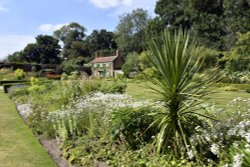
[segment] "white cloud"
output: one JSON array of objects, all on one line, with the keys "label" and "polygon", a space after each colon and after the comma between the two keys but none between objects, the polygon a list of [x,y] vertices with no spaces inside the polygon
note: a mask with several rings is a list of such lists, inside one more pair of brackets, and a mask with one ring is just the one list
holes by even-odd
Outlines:
[{"label": "white cloud", "polygon": [[90,0],[90,2],[99,8],[110,8],[118,6],[121,2],[121,1],[125,1],[123,0]]},{"label": "white cloud", "polygon": [[12,54],[13,52],[22,50],[28,43],[33,43],[35,42],[35,38],[33,36],[19,35],[0,35],[0,59],[4,59],[8,54]]},{"label": "white cloud", "polygon": [[128,13],[137,8],[142,8],[148,11],[150,15],[154,15],[154,10],[156,3],[157,0],[88,0],[97,7],[100,8],[114,8],[115,11],[114,11],[116,15],[120,15],[124,13]]},{"label": "white cloud", "polygon": [[3,6],[5,5],[1,4],[0,4],[0,12],[7,12],[8,10],[9,9]]},{"label": "white cloud", "polygon": [[67,25],[66,23],[64,24],[55,24],[57,25],[49,24],[43,24],[38,27],[39,30],[43,32],[50,33],[61,28],[62,26]]}]

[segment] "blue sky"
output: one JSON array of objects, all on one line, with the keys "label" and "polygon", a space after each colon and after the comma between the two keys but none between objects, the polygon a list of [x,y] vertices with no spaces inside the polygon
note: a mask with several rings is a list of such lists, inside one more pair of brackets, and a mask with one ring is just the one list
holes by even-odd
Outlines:
[{"label": "blue sky", "polygon": [[142,8],[148,10],[149,14],[153,16],[155,4],[157,0],[0,0],[0,59],[2,59],[9,54],[22,49],[29,43],[35,42],[35,37],[40,34],[45,34],[52,35],[53,31],[71,22],[77,22],[84,26],[87,30],[87,34],[91,33],[93,29],[100,29],[104,28],[113,32],[119,21],[119,16],[124,13],[128,13],[137,8]]}]

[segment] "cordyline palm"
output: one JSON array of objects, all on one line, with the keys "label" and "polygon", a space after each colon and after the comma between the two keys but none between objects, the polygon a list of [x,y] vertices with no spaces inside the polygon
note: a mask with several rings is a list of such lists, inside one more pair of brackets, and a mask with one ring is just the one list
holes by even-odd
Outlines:
[{"label": "cordyline palm", "polygon": [[189,139],[195,132],[195,127],[202,126],[202,121],[201,117],[208,118],[206,115],[201,114],[198,106],[203,102],[203,98],[207,93],[206,88],[216,79],[217,75],[209,73],[203,73],[201,79],[194,81],[194,77],[199,71],[202,64],[201,60],[197,59],[198,55],[198,51],[194,43],[189,41],[189,34],[181,30],[173,32],[165,30],[161,38],[155,40],[153,39],[149,40],[148,45],[152,53],[150,58],[153,67],[158,75],[158,77],[149,77],[150,81],[157,87],[150,87],[162,96],[159,96],[165,105],[165,110],[155,113],[155,121],[152,123],[158,125],[160,129],[155,141],[158,152],[164,151],[168,148],[174,149],[176,156],[180,156],[181,149],[184,148],[185,152],[190,151],[192,144]]}]

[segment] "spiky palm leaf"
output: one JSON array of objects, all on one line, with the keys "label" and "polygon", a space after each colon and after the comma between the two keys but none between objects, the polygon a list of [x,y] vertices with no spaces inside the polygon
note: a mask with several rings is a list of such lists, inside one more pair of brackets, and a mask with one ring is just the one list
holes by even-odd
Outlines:
[{"label": "spiky palm leaf", "polygon": [[169,146],[175,150],[176,155],[179,155],[181,147],[184,147],[186,151],[189,151],[190,145],[190,136],[194,134],[194,127],[203,125],[200,117],[208,117],[197,111],[199,111],[198,105],[203,102],[203,97],[209,93],[205,90],[217,77],[216,73],[203,73],[203,76],[201,80],[194,82],[194,77],[199,71],[203,62],[198,58],[197,54],[199,54],[194,42],[190,42],[188,33],[181,30],[172,33],[171,31],[165,30],[161,38],[149,40],[148,45],[153,55],[150,57],[153,67],[159,75],[159,77],[150,77],[149,80],[158,88],[150,87],[160,94],[161,100],[165,102],[165,110],[160,112],[154,113],[157,117],[153,123],[157,123],[160,129],[160,131],[156,139],[156,143],[158,152],[162,151]]}]

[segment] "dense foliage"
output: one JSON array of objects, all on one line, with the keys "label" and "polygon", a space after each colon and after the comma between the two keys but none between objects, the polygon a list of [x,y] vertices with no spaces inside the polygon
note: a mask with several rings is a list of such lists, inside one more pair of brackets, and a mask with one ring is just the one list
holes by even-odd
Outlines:
[{"label": "dense foliage", "polygon": [[204,45],[213,49],[230,49],[234,45],[236,37],[236,32],[245,33],[250,30],[250,25],[248,19],[250,16],[249,12],[245,12],[250,10],[250,2],[247,0],[240,0],[236,1],[232,0],[213,0],[211,1],[203,0],[183,1],[179,0],[175,1],[171,0],[159,0],[156,5],[155,11],[159,16],[161,18],[156,20],[162,23],[155,23],[162,26],[161,31],[167,26],[174,29],[180,27],[192,30],[193,33],[197,35],[199,41]]},{"label": "dense foliage", "polygon": [[59,44],[59,40],[56,39],[51,36],[45,35],[38,35],[36,38],[36,43],[32,43],[27,45],[22,51],[13,53],[13,54],[8,56],[7,62],[26,62],[30,63],[47,64],[59,64],[61,61],[60,54],[60,50],[61,48]]}]

